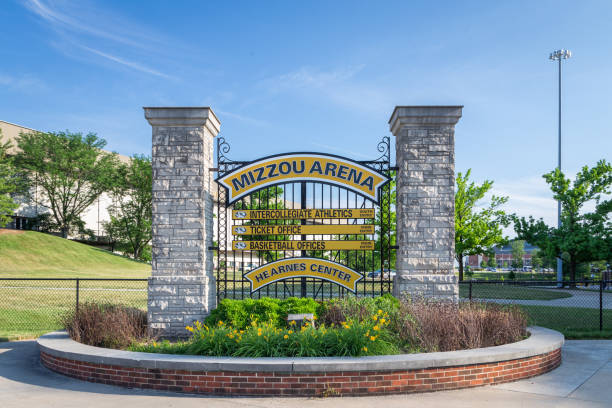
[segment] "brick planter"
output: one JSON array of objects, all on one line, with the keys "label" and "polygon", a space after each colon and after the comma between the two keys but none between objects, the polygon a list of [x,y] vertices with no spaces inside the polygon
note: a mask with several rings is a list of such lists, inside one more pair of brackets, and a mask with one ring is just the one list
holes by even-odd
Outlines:
[{"label": "brick planter", "polygon": [[82,380],[129,387],[214,395],[319,396],[352,395],[373,395],[422,392],[463,388],[506,382],[540,375],[557,367],[561,362],[562,335],[551,330],[531,327],[531,338],[520,342],[502,346],[480,349],[439,353],[353,358],[217,358],[140,353],[103,349],[84,345],[71,341],[65,333],[52,333],[39,338],[41,362],[49,369]]}]

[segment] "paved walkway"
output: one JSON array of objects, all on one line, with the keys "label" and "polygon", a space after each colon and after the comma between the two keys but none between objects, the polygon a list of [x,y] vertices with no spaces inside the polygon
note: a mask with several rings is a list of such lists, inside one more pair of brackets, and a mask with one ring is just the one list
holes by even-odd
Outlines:
[{"label": "paved walkway", "polygon": [[34,341],[0,343],[0,408],[28,407],[33,408],[44,407],[107,408],[128,407],[132,408],[171,407],[244,407],[271,408],[293,406],[303,408],[316,407],[353,408],[382,406],[386,408],[407,407],[497,408],[502,407],[612,407],[612,341],[599,340],[583,341],[567,341],[563,351],[563,363],[561,367],[543,376],[507,384],[463,390],[382,397],[290,399],[276,398],[215,398],[134,390],[74,380],[51,372],[42,367],[38,360],[38,351]]}]

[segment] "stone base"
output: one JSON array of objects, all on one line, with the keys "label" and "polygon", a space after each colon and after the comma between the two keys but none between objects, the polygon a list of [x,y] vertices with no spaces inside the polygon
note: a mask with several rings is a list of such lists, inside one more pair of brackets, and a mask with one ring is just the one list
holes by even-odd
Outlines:
[{"label": "stone base", "polygon": [[148,284],[148,321],[150,334],[166,338],[179,338],[188,337],[190,333],[184,328],[197,320],[202,321],[216,306],[215,281],[207,276],[162,276],[160,277],[150,277]]},{"label": "stone base", "polygon": [[449,300],[454,302],[458,302],[459,298],[458,278],[454,274],[450,275],[436,275],[432,274],[424,275],[410,274],[405,272],[402,274],[399,270],[394,280],[393,294],[397,297],[406,296],[413,298],[431,298],[443,300]]}]

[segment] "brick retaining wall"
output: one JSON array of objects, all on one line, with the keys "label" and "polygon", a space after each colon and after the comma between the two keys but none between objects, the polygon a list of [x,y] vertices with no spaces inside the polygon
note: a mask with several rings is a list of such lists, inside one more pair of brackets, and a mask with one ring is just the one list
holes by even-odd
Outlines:
[{"label": "brick retaining wall", "polygon": [[374,395],[421,392],[455,389],[502,383],[535,376],[545,373],[559,366],[561,362],[561,347],[549,352],[529,357],[498,362],[422,369],[366,371],[330,371],[321,373],[263,372],[231,371],[190,371],[118,366],[84,362],[53,356],[41,350],[41,361],[47,368],[65,375],[87,381],[136,388],[143,388],[167,391],[216,395],[251,396],[257,395],[276,396],[323,396]]}]

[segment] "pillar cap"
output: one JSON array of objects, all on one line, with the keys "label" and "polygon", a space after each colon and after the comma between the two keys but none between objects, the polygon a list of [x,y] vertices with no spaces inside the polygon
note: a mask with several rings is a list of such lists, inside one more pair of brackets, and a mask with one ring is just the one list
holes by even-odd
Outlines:
[{"label": "pillar cap", "polygon": [[396,106],[389,120],[390,130],[396,136],[402,127],[427,127],[454,126],[462,116],[462,111],[463,105],[455,106]]},{"label": "pillar cap", "polygon": [[210,107],[143,107],[144,111],[145,117],[151,126],[175,126],[196,127],[205,126],[214,137],[220,132],[220,122]]}]

